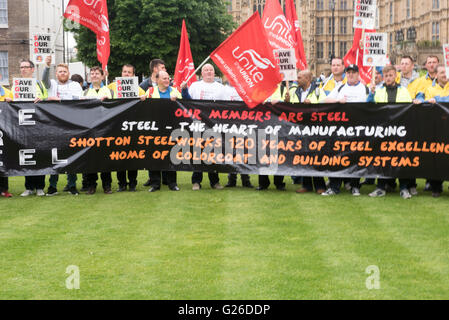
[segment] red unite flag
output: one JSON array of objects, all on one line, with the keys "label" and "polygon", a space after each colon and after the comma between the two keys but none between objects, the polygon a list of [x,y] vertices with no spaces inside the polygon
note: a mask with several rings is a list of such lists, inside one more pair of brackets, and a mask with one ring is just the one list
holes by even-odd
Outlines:
[{"label": "red unite flag", "polygon": [[272,47],[268,43],[267,37],[258,12],[257,11],[243,24],[214,51],[211,54],[211,58],[224,74],[226,75],[230,82],[236,89],[240,96],[250,108],[252,108],[263,102],[273,94],[276,89],[278,84],[282,81],[282,77],[274,56]]},{"label": "red unite flag", "polygon": [[107,1],[103,0],[88,1],[82,0],[70,0],[64,14],[64,17],[80,24],[92,30],[97,36],[97,56],[104,70],[106,68],[110,54],[109,20],[108,18]]},{"label": "red unite flag", "polygon": [[[182,27],[180,45],[177,62],[175,70],[175,73],[173,85],[176,87],[180,87],[181,84],[189,78],[189,77],[195,70],[188,37],[188,34],[186,29],[185,20],[183,20]],[[197,81],[196,75],[191,78],[187,84],[190,86],[193,82]]]},{"label": "red unite flag", "polygon": [[294,3],[294,0],[286,0],[285,5],[285,15],[288,22],[293,26],[292,33],[293,39],[296,44],[297,69],[303,70],[307,69],[307,59],[305,53],[303,41],[299,22]]},{"label": "red unite flag", "polygon": [[[363,49],[361,46],[362,35],[363,33],[363,29],[356,28],[353,41],[353,44],[351,48],[348,52],[343,59],[346,66],[350,64],[356,64],[359,68],[359,74],[362,81],[366,84],[371,83],[372,68],[363,66],[363,53],[364,55]],[[375,32],[375,30],[365,30],[365,32]],[[358,62],[357,59],[357,51],[358,53]]]}]

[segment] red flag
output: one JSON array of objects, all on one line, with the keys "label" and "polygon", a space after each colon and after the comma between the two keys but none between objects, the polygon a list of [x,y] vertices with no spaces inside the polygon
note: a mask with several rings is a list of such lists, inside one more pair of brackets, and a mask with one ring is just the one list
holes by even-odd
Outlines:
[{"label": "red flag", "polygon": [[240,96],[250,108],[254,107],[265,100],[273,94],[277,87],[278,83],[282,81],[279,69],[276,63],[271,46],[268,44],[267,37],[258,12],[257,11],[243,24],[210,55],[212,59],[220,69],[227,77],[232,85],[236,88]]},{"label": "red flag", "polygon": [[[359,71],[360,77],[365,84],[371,83],[371,78],[372,72],[371,67],[367,67],[363,66],[363,48],[360,47],[360,43],[362,39],[363,30],[356,27],[353,42],[353,44],[351,48],[348,52],[343,59],[346,66],[350,64],[355,64],[359,67]],[[365,32],[374,32],[374,30],[365,30]],[[356,61],[357,57],[357,51],[358,53],[358,61]]]},{"label": "red flag", "polygon": [[286,0],[285,5],[285,13],[287,21],[294,27],[292,30],[292,35],[293,39],[296,44],[297,67],[297,69],[303,70],[307,69],[307,59],[305,53],[303,41],[301,33],[300,26],[294,3],[294,0]]},{"label": "red flag", "polygon": [[109,24],[107,5],[107,0],[92,0],[88,1],[84,0],[70,0],[64,14],[65,18],[72,20],[92,30],[97,36],[97,56],[103,67],[105,68],[109,59],[110,51]]},{"label": "red flag", "polygon": [[[175,73],[173,85],[178,88],[195,70],[189,42],[188,35],[186,28],[185,22],[183,19],[182,27],[180,45],[177,62],[175,70]],[[188,85],[189,87],[193,82],[197,81],[196,75],[189,80]]]}]

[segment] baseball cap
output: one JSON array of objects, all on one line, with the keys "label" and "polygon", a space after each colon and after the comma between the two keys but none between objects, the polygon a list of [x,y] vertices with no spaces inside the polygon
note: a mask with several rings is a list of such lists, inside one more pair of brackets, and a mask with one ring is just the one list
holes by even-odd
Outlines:
[{"label": "baseball cap", "polygon": [[356,72],[359,72],[359,70],[358,66],[354,64],[352,64],[348,65],[345,69],[345,72],[349,72],[347,71],[352,70]]}]

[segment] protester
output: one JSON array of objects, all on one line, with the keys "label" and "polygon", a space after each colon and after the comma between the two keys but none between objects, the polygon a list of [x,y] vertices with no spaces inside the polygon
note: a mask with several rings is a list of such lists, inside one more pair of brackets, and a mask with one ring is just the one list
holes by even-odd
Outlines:
[{"label": "protester", "polygon": [[[242,99],[235,88],[229,83],[229,81],[226,76],[223,77],[223,81],[225,92],[226,100],[233,101],[243,101]],[[228,183],[224,186],[228,188],[236,187],[237,183],[237,174],[232,173],[228,173]],[[248,174],[241,174],[240,177],[241,175],[242,186],[248,188],[254,188],[250,181],[250,178]]]},{"label": "protester", "polygon": [[[298,103],[310,104],[314,104],[318,103],[320,91],[316,84],[313,80],[313,75],[311,71],[307,70],[298,71],[297,76],[297,86],[293,86],[290,91],[286,93],[285,98],[285,102]],[[315,191],[319,194],[321,194],[326,191],[326,187],[325,182],[323,177],[302,177],[302,187],[296,190],[297,193],[302,193],[313,192],[315,187]]]},{"label": "protester", "polygon": [[432,84],[436,77],[436,69],[439,63],[439,58],[436,56],[428,56],[426,59],[425,67],[427,71],[426,75],[423,76],[410,83],[408,87],[412,99],[423,97],[428,87],[432,86]]},{"label": "protester", "polygon": [[[414,61],[412,57],[407,55],[401,58],[400,67],[401,71],[398,75],[397,82],[403,87],[409,89],[410,84],[419,78],[419,74],[414,69]],[[412,95],[415,94],[409,90],[410,95],[412,98],[416,98]]]},{"label": "protester", "polygon": [[[22,197],[26,197],[34,194],[35,192],[37,196],[45,196],[44,187],[45,189],[45,175],[38,176],[25,176],[25,191],[21,195]],[[35,66],[33,62],[27,59],[22,59],[20,62],[20,73],[22,78],[32,79],[35,71]],[[48,96],[48,92],[44,84],[40,81],[36,81],[36,97],[40,100],[45,100]],[[13,84],[12,90],[14,93],[15,87]]]},{"label": "protester", "polygon": [[[370,93],[367,102],[386,103],[411,103],[412,101],[408,89],[396,83],[397,73],[395,67],[391,66],[387,66],[383,69],[384,79],[384,86],[378,89],[374,84],[370,88]],[[369,194],[370,197],[384,197],[386,194],[387,185],[395,185],[395,179],[378,179],[377,189]],[[411,183],[411,179],[399,179],[400,191],[400,196],[404,199],[410,199],[412,196],[409,190]]]},{"label": "protester", "polygon": [[[223,85],[215,81],[215,72],[214,67],[210,64],[205,64],[202,68],[201,72],[202,80],[194,82],[188,89],[188,91],[192,99],[201,100],[226,100],[225,89]],[[219,182],[219,175],[217,171],[213,171],[208,173],[211,189],[223,189]],[[201,189],[201,183],[203,179],[203,172],[194,172],[192,176],[192,190],[196,191]],[[185,81],[181,86],[182,89],[185,90],[186,84]]]},{"label": "protester", "polygon": [[157,81],[156,77],[159,71],[166,71],[166,67],[164,61],[160,59],[154,59],[150,61],[149,68],[151,73],[150,77],[142,81],[139,86],[146,92],[150,87],[157,87]]},{"label": "protester", "polygon": [[[367,87],[360,82],[359,73],[359,69],[357,65],[352,64],[345,68],[347,79],[347,83],[335,88],[328,96],[325,100],[325,103],[336,103],[359,102],[366,102],[369,91]],[[343,179],[341,178],[330,178],[329,181],[330,182],[328,190],[321,195],[325,196],[335,195],[339,193]],[[360,196],[360,179],[354,178],[350,180],[351,192],[353,196]]]},{"label": "protester", "polygon": [[0,196],[3,197],[9,198],[12,197],[12,194],[8,192],[9,187],[8,184],[8,177],[1,177],[0,175]]},{"label": "protester", "polygon": [[[126,170],[117,172],[118,186],[118,192],[123,192],[128,189],[131,193],[136,191],[137,183],[138,170]],[[127,64],[122,66],[122,70],[121,77],[135,77],[135,68],[132,64]],[[108,85],[108,88],[113,91],[113,97],[116,98],[118,97],[117,87],[117,83],[115,81]],[[140,100],[144,101],[146,98],[146,94],[144,90],[139,86],[139,93],[138,93]],[[126,179],[128,174],[128,180]]]},{"label": "protester", "polygon": [[326,79],[321,87],[321,91],[320,95],[319,102],[324,102],[324,100],[337,86],[337,88],[344,84],[346,84],[347,80],[346,76],[344,72],[345,71],[345,67],[343,59],[339,57],[334,57],[331,62],[331,75]]},{"label": "protester", "polygon": [[[52,59],[51,56],[47,56],[45,61],[46,65],[44,69],[42,82],[47,89],[48,87],[48,101],[77,100],[81,98],[83,94],[82,88],[79,83],[68,79],[70,76],[68,65],[66,64],[58,64],[56,68],[56,80],[54,79],[49,80],[49,72]],[[73,195],[77,195],[79,194],[76,188],[77,174],[67,174],[68,185],[69,193]],[[50,185],[47,191],[47,196],[53,196],[58,194],[57,189],[57,184],[59,179],[59,175],[52,175],[50,178]],[[38,98],[37,101],[42,100]]]},{"label": "protester", "polygon": [[[106,99],[112,99],[114,93],[112,90],[105,86],[103,82],[104,78],[104,72],[101,67],[96,66],[90,69],[91,85],[84,92],[83,99],[97,99],[102,101]],[[86,175],[88,188],[87,194],[91,195],[96,193],[97,182],[98,178],[98,173],[89,173]],[[112,180],[111,172],[102,172],[101,175],[102,186],[105,194],[111,194],[112,192],[111,186]]]}]

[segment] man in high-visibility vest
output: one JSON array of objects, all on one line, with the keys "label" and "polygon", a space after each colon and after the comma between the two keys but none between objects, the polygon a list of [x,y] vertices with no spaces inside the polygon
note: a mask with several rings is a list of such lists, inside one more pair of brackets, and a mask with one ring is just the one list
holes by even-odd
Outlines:
[{"label": "man in high-visibility vest", "polygon": [[[157,87],[150,87],[147,92],[148,98],[155,99],[169,99],[173,101],[178,99],[182,99],[181,93],[175,88],[170,86],[170,78],[167,72],[163,71],[159,71],[157,75],[156,74]],[[170,190],[173,191],[179,191],[176,180],[176,171],[163,171],[165,172],[150,170],[149,177],[150,175],[150,187],[149,192],[155,192],[161,189],[161,176],[165,174],[165,179]]]},{"label": "man in high-visibility vest", "polygon": [[331,62],[331,70],[332,74],[326,79],[324,81],[320,87],[320,91],[319,102],[324,102],[324,100],[335,88],[340,86],[346,84],[347,80],[345,70],[345,65],[343,59],[339,57],[334,57]]},{"label": "man in high-visibility vest", "polygon": [[[384,85],[380,88],[376,88],[375,84],[370,87],[370,93],[366,102],[385,103],[411,103],[412,99],[407,88],[397,84],[396,79],[398,75],[394,66],[388,65],[383,69],[384,79]],[[382,197],[386,195],[387,184],[391,185],[395,185],[395,179],[378,179],[377,189],[369,194],[370,197]],[[410,179],[399,179],[400,189],[400,196],[404,199],[410,199],[412,196],[409,189],[412,183]]]},{"label": "man in high-visibility vest", "polygon": [[[136,191],[138,170],[126,170],[124,171],[118,171],[117,174],[118,186],[119,184],[118,192],[122,192],[127,190],[127,186],[129,191],[134,192]],[[135,77],[135,68],[132,64],[123,65],[122,70],[121,77]],[[118,97],[117,86],[117,82],[113,82],[107,87],[114,92],[113,97],[116,98]],[[146,99],[146,93],[140,86],[138,95],[142,101]],[[127,180],[127,174],[128,176],[129,183]]]},{"label": "man in high-visibility vest", "polygon": [[[113,95],[113,91],[106,86],[105,86],[103,82],[104,78],[104,71],[100,67],[96,66],[90,69],[91,84],[84,92],[83,99],[98,99],[103,101],[105,99],[112,99]],[[88,173],[86,177],[88,188],[87,194],[91,195],[95,193],[96,191],[98,175],[97,173]],[[111,194],[112,192],[111,186],[112,180],[111,172],[102,172],[101,177],[103,189],[105,194]]]},{"label": "man in high-visibility vest", "polygon": [[[45,189],[45,175],[40,176],[25,176],[25,191],[20,196],[25,197],[32,195],[35,191],[37,196],[45,196],[44,187]],[[22,78],[33,78],[35,67],[34,63],[27,59],[22,59],[20,62],[20,72]],[[44,100],[48,98],[48,92],[44,84],[40,81],[36,81],[36,97],[41,100]],[[13,87],[13,93],[15,90],[13,85]]]}]

